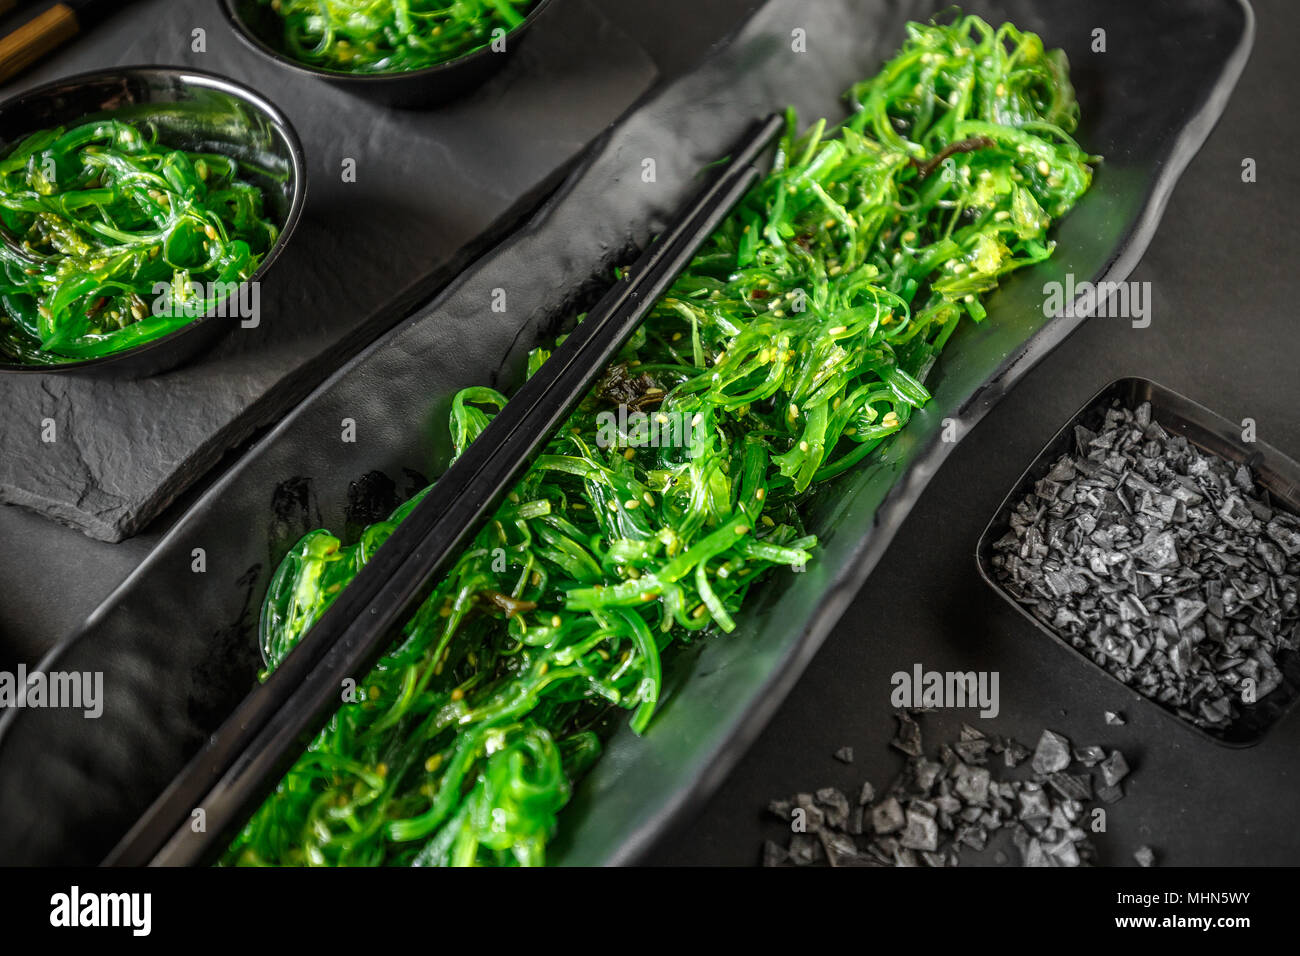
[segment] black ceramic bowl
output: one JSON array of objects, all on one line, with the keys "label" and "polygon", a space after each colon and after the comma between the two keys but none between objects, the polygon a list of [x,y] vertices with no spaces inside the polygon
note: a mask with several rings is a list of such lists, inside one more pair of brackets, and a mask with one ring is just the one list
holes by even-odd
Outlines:
[{"label": "black ceramic bowl", "polygon": [[551,4],[551,0],[538,0],[521,24],[508,32],[505,51],[500,52],[484,47],[450,60],[417,70],[388,73],[360,74],[319,68],[293,59],[282,51],[280,39],[280,21],[276,14],[257,0],[221,0],[221,6],[237,35],[256,50],[295,71],[322,79],[343,90],[382,105],[409,109],[430,108],[453,100],[474,90],[502,68],[534,23]]},{"label": "black ceramic bowl", "polygon": [[1225,460],[1250,467],[1258,484],[1267,491],[1274,506],[1300,516],[1300,464],[1263,442],[1244,443],[1241,439],[1241,427],[1188,398],[1146,379],[1130,377],[1112,382],[1093,397],[1053,437],[1010,490],[979,539],[976,556],[979,573],[988,584],[1038,630],[1067,649],[1085,665],[1130,691],[1142,707],[1152,707],[1201,737],[1229,747],[1254,746],[1300,699],[1300,653],[1285,650],[1277,659],[1283,674],[1282,685],[1254,704],[1246,705],[1230,726],[1220,729],[1202,728],[1182,718],[1163,704],[1143,696],[1073,646],[1063,633],[1037,617],[1003,585],[993,564],[993,545],[1010,528],[1010,516],[1015,507],[1051,469],[1058,458],[1074,448],[1075,426],[1095,428],[1099,419],[1116,400],[1129,409],[1149,401],[1153,418],[1171,433],[1182,436],[1202,450]]},{"label": "black ceramic bowl", "polygon": [[[189,69],[156,67],[132,67],[81,74],[38,87],[0,104],[0,155],[33,131],[109,116],[124,121],[148,121],[158,128],[160,140],[173,147],[228,154],[250,165],[246,177],[264,190],[266,213],[280,229],[279,237],[249,281],[260,282],[289,240],[299,218],[305,196],[305,168],[300,141],[287,119],[260,95],[224,77]],[[74,372],[142,376],[172,368],[202,353],[233,326],[235,320],[208,314],[168,334],[113,355],[52,365],[29,365],[7,361],[0,363],[0,372],[51,374]]]}]

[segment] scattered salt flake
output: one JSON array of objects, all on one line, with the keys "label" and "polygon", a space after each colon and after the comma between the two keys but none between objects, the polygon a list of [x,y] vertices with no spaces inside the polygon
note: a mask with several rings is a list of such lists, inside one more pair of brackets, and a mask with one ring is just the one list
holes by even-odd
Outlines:
[{"label": "scattered salt flake", "polygon": [[1049,730],[1044,730],[1039,740],[1033,756],[1032,767],[1036,772],[1046,775],[1066,769],[1071,761],[1071,751],[1070,742],[1066,737]]}]

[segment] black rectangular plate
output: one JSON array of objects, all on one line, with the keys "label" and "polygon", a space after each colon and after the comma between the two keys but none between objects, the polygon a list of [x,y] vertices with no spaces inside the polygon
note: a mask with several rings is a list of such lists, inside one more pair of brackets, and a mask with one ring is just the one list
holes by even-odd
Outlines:
[{"label": "black rectangular plate", "polygon": [[[1072,451],[1075,425],[1091,426],[1115,400],[1131,409],[1146,401],[1151,404],[1153,420],[1172,433],[1182,435],[1199,448],[1232,462],[1250,466],[1260,486],[1268,491],[1274,506],[1300,515],[1300,464],[1263,442],[1243,444],[1240,427],[1183,395],[1143,378],[1128,377],[1109,384],[1098,393],[1055,434],[1008,493],[980,537],[976,551],[977,568],[985,581],[1040,631],[1058,642],[1089,666],[1129,690],[1134,690],[1071,645],[1066,637],[1037,618],[1000,584],[991,562],[993,544],[1008,531],[1010,513],[1061,456]],[[1300,654],[1289,650],[1276,659],[1284,677],[1281,685],[1263,699],[1242,708],[1240,716],[1226,729],[1201,728],[1179,716],[1167,707],[1142,695],[1140,701],[1174,719],[1179,725],[1211,741],[1231,747],[1253,746],[1300,700]]]},{"label": "black rectangular plate", "polygon": [[[323,386],[206,493],[76,637],[45,659],[47,669],[105,670],[106,713],[93,723],[58,711],[19,711],[0,722],[0,848],[8,861],[98,861],[252,685],[258,662],[254,621],[271,568],[295,538],[313,527],[351,528],[417,488],[447,458],[446,414],[455,389],[480,383],[509,388],[519,381],[527,349],[551,336],[575,309],[577,297],[661,227],[663,218],[693,191],[697,175],[753,118],[792,103],[808,118],[841,115],[840,92],[873,72],[903,41],[905,20],[926,18],[943,4],[876,0],[769,0],[721,52],[624,119],[576,177],[519,232],[449,287],[428,308],[367,349]],[[1141,258],[1177,177],[1208,134],[1248,56],[1254,26],[1248,5],[1234,0],[1136,4],[1114,0],[1090,4],[1008,0],[968,5],[988,19],[1009,19],[1068,51],[1084,117],[1080,140],[1107,158],[1092,189],[1058,230],[1055,258],[1011,278],[989,303],[989,320],[960,329],[928,381],[934,399],[883,454],[823,490],[809,518],[823,545],[807,572],[776,577],[732,633],[677,659],[661,711],[643,739],[619,730],[566,809],[551,859],[560,864],[610,864],[636,860],[675,814],[713,789],[776,708],[858,589],[953,444],[940,439],[947,419],[963,436],[1008,389],[1082,320],[1044,318],[1042,284],[1066,276],[1118,282]],[[206,548],[207,573],[190,572],[194,547]],[[1107,53],[1091,54],[1093,30],[1107,29]],[[357,442],[338,441],[344,418],[356,421]],[[791,51],[795,28],[806,31],[810,53]],[[656,183],[641,181],[645,158],[656,158]],[[489,310],[497,289],[506,294],[507,313]]]}]

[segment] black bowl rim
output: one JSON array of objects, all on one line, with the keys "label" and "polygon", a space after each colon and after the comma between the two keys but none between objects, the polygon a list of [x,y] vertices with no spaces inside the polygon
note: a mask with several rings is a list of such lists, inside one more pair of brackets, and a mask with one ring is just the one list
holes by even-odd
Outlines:
[{"label": "black bowl rim", "polygon": [[[284,139],[289,150],[293,188],[288,212],[279,236],[248,281],[258,281],[283,251],[300,220],[305,202],[307,181],[305,157],[300,138],[287,116],[262,94],[227,76],[202,69],[180,66],[140,65],[93,70],[67,76],[32,88],[0,101],[0,116],[16,105],[47,95],[56,90],[115,76],[165,76],[179,79],[190,85],[210,88],[233,96],[261,112]],[[105,356],[46,365],[0,362],[0,373],[35,374],[58,374],[102,368],[127,359],[134,360],[144,353],[157,349],[194,330],[213,317],[205,314],[163,336]]]},{"label": "black bowl rim", "polygon": [[[432,78],[488,56],[500,56],[485,46],[447,60],[414,70],[373,73],[358,73],[320,68],[296,60],[266,43],[252,33],[238,13],[235,6],[237,0],[220,0],[220,6],[234,32],[242,42],[259,53],[296,72],[337,83],[377,87],[400,80]],[[507,36],[520,34],[531,27],[534,22],[551,4],[553,0],[536,0],[535,5],[522,22],[507,32]]]},{"label": "black bowl rim", "polygon": [[[1202,422],[1185,419],[1193,424],[1220,424],[1233,431],[1232,423],[1211,408],[1157,381],[1138,375],[1127,375],[1110,382],[1091,395],[1046,441],[1022,472],[1012,483],[978,538],[974,555],[980,578],[1018,613],[1052,641],[1141,702],[1145,709],[1153,709],[1185,730],[1205,740],[1228,749],[1242,750],[1256,746],[1300,704],[1300,696],[1288,701],[1276,718],[1252,736],[1232,738],[1194,724],[1159,702],[1144,695],[1071,645],[1065,636],[1035,617],[995,578],[985,559],[991,551],[994,532],[1004,523],[1000,521],[1023,494],[1030,478],[1049,457],[1049,451],[1086,416],[1112,397],[1118,397],[1135,387],[1146,388],[1189,406],[1201,416]],[[1300,471],[1300,465],[1278,449],[1258,440],[1254,445],[1254,455],[1265,454],[1272,460],[1290,464]],[[1212,453],[1223,457],[1211,449],[1204,449]]]}]

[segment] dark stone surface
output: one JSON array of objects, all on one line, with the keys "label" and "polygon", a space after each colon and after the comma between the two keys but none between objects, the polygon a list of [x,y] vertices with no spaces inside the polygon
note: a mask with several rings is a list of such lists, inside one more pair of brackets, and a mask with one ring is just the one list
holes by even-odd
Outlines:
[{"label": "dark stone surface", "polygon": [[[1291,822],[1300,720],[1287,720],[1257,749],[1230,753],[1165,727],[1170,722],[1102,675],[1083,672],[979,580],[971,553],[980,531],[1004,494],[1049,436],[1100,386],[1124,374],[1148,375],[1228,415],[1256,417],[1263,440],[1300,456],[1294,324],[1292,264],[1300,253],[1300,227],[1293,216],[1300,175],[1292,162],[1300,137],[1283,98],[1293,75],[1292,38],[1300,27],[1300,8],[1283,0],[1254,0],[1259,22],[1254,55],[1221,123],[1174,193],[1163,224],[1133,279],[1152,281],[1156,299],[1153,325],[1140,333],[1109,320],[1086,325],[1022,381],[957,448],[923,494],[878,569],[759,740],[701,812],[663,840],[651,863],[757,864],[764,836],[788,839],[762,809],[766,797],[809,785],[851,787],[865,778],[888,780],[900,757],[887,746],[896,729],[888,710],[889,675],[922,660],[927,668],[998,669],[1002,674],[1003,714],[987,723],[963,712],[933,715],[937,734],[956,736],[964,720],[1032,740],[1047,724],[1076,739],[1101,741],[1142,762],[1100,845],[1108,860],[1150,844],[1160,864],[1295,863],[1300,857],[1300,835]],[[142,560],[176,512],[174,508],[144,536],[110,547],[17,509],[0,507],[0,576],[7,585],[0,611],[0,668],[35,659],[67,633]],[[724,11],[736,18],[749,2],[667,0],[652,6],[612,0],[605,11],[666,63],[687,64],[727,29]],[[1259,160],[1260,182],[1246,186],[1239,179],[1243,156]],[[855,747],[855,764],[843,766],[830,755],[846,743]],[[1107,726],[1104,711],[1124,712],[1126,726]],[[1225,827],[1221,807],[1239,808]]]},{"label": "dark stone surface", "polygon": [[[568,164],[651,85],[657,72],[647,53],[587,0],[559,0],[539,21],[501,73],[468,99],[433,112],[390,111],[279,67],[243,46],[211,0],[150,0],[131,4],[11,86],[8,92],[86,70],[147,62],[189,65],[230,76],[267,96],[287,114],[304,144],[309,185],[303,221],[262,288],[262,324],[255,330],[236,328],[207,356],[156,378],[135,381],[65,376],[0,376],[0,502],[24,505],[105,541],[116,541],[137,533],[229,450],[277,419],[342,361],[421,302],[520,218],[557,184]],[[41,421],[48,417],[58,423],[58,442],[41,443]],[[191,51],[191,30],[207,30],[207,53]],[[356,160],[356,183],[342,182],[343,159]]]},{"label": "dark stone surface", "polygon": [[[793,103],[804,117],[834,111],[840,90],[873,70],[903,34],[905,18],[929,14],[927,0],[901,6],[881,0],[837,0],[812,9],[795,0],[771,0],[729,47],[622,121],[563,193],[417,315],[385,336],[300,406],[210,489],[78,635],[47,660],[50,669],[104,672],[104,716],[91,724],[64,711],[27,709],[6,715],[0,727],[0,766],[23,770],[0,774],[1,842],[12,861],[96,860],[252,685],[257,655],[251,620],[271,569],[296,537],[312,526],[341,527],[353,505],[352,482],[378,469],[403,485],[405,469],[436,472],[448,452],[443,422],[456,389],[484,383],[507,388],[519,380],[526,348],[550,337],[633,246],[647,241],[698,182],[699,171],[727,150],[750,118]],[[661,814],[715,781],[759,730],[848,604],[947,450],[936,435],[945,416],[978,416],[997,392],[998,374],[1036,342],[1041,356],[1075,324],[1045,317],[1040,285],[1048,271],[1010,281],[1000,293],[999,321],[959,330],[954,363],[940,363],[930,381],[934,401],[880,460],[819,493],[808,518],[825,547],[821,563],[765,591],[736,633],[673,659],[654,733],[641,741],[622,728],[576,792],[551,858],[572,863],[632,859],[659,830]],[[1105,5],[1128,40],[1104,71],[1083,51],[1094,20],[1087,12],[1048,22],[1029,0],[992,0],[998,15],[1061,38],[1082,62],[1080,95],[1091,105],[1086,141],[1111,157],[1106,177],[1059,233],[1063,252],[1049,268],[1122,279],[1151,239],[1155,215],[1131,233],[1128,226],[1166,190],[1209,130],[1210,121],[1176,136],[1217,82],[1231,84],[1244,61],[1241,11],[1228,0],[1197,0],[1224,28],[1215,34],[1186,5],[1137,14],[1121,0]],[[796,24],[818,38],[817,55],[805,55],[789,41]],[[1157,51],[1135,41],[1158,27],[1165,39]],[[204,574],[195,574],[190,553],[197,545],[208,555]],[[505,312],[484,308],[501,289],[509,293]],[[657,159],[658,178],[641,179],[647,157]],[[346,418],[356,423],[356,441],[338,432]],[[453,331],[474,347],[447,348]],[[1203,70],[1174,69],[1192,59]]]}]

